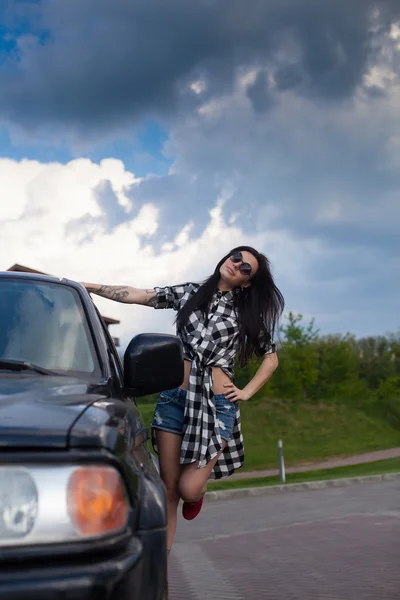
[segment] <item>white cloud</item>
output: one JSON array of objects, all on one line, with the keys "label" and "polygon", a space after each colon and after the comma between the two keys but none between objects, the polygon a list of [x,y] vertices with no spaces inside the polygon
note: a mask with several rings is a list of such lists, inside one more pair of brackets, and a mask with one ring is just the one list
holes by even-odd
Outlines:
[{"label": "white cloud", "polygon": [[390,30],[390,38],[396,41],[397,42],[398,40],[398,45],[396,46],[400,51],[400,22],[396,23],[393,23]]},{"label": "white cloud", "polygon": [[[5,182],[0,195],[0,207],[3,220],[0,243],[1,269],[6,269],[17,262],[48,273],[81,281],[90,281],[111,284],[126,284],[141,287],[174,284],[190,280],[200,280],[211,274],[218,260],[232,247],[243,242],[262,247],[266,233],[244,236],[240,228],[226,224],[222,216],[221,202],[210,211],[209,222],[198,239],[190,239],[191,222],[187,224],[176,237],[174,243],[157,254],[151,244],[151,237],[158,231],[158,209],[150,203],[142,205],[135,218],[120,225],[110,232],[94,227],[84,242],[80,231],[66,233],[66,226],[72,221],[77,221],[85,215],[98,216],[101,211],[96,201],[95,190],[101,181],[108,179],[117,196],[136,182],[132,173],[126,171],[122,162],[109,159],[97,164],[85,159],[74,160],[67,164],[53,163],[44,164],[36,161],[0,159],[0,180]],[[155,311],[147,308],[120,304],[96,297],[96,302],[103,313],[122,320],[121,326],[112,328],[126,343],[131,335],[140,331],[172,331],[173,314],[168,311]]]},{"label": "white cloud", "polygon": [[196,94],[198,95],[204,92],[206,89],[207,88],[206,83],[204,80],[196,80],[198,81],[194,81],[190,86],[190,89]]},{"label": "white cloud", "polygon": [[176,237],[175,240],[175,244],[179,247],[186,245],[189,239],[190,232],[193,228],[193,223],[191,222],[184,226],[183,228]]},{"label": "white cloud", "polygon": [[396,80],[396,73],[392,70],[384,66],[373,66],[367,74],[365,75],[364,80],[366,87],[377,87],[383,90],[392,82]]}]

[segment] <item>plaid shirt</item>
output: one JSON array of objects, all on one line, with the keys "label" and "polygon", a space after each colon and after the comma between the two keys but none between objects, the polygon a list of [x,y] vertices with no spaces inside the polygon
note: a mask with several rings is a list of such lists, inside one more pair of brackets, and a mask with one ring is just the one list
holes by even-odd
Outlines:
[{"label": "plaid shirt", "polygon": [[[234,292],[222,292],[218,290],[213,297],[206,320],[200,310],[194,311],[190,316],[188,322],[183,331],[177,331],[183,345],[185,359],[191,361],[191,366],[184,420],[184,429],[181,447],[180,463],[185,464],[197,461],[199,468],[203,467],[222,451],[222,441],[218,427],[212,385],[212,367],[220,367],[232,380],[235,355],[238,348],[239,326],[233,302]],[[232,435],[209,477],[216,479],[230,475],[244,464],[244,448],[240,422],[240,409],[238,405]],[[188,283],[182,285],[154,288],[157,294],[155,308],[160,309],[168,308],[177,310],[199,289],[199,284]],[[266,348],[266,353],[276,351],[273,343]]]}]

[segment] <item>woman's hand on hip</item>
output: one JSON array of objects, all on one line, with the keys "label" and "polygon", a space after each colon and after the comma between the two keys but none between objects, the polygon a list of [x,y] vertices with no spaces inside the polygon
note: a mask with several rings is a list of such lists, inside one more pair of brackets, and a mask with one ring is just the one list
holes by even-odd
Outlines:
[{"label": "woman's hand on hip", "polygon": [[231,382],[224,384],[225,392],[224,392],[226,397],[230,402],[243,401],[247,401],[250,399],[250,395],[245,391],[238,388]]}]

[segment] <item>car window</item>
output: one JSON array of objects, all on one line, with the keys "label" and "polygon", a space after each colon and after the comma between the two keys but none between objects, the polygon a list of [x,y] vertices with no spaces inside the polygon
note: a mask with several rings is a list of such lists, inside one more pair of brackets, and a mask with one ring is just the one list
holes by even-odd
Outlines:
[{"label": "car window", "polygon": [[75,375],[100,375],[100,367],[82,303],[78,293],[74,289],[63,284],[28,280],[17,280],[2,278],[0,282],[0,358],[29,361],[44,368]]}]

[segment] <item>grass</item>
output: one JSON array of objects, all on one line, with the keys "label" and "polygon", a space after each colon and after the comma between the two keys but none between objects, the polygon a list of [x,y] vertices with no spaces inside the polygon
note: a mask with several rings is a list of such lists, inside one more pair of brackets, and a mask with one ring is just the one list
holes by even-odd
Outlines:
[{"label": "grass", "polygon": [[268,468],[277,464],[277,442],[279,438],[283,440],[285,461],[288,466],[306,462],[311,462],[332,456],[349,455],[393,447],[400,445],[400,431],[390,423],[376,414],[369,414],[360,409],[344,404],[325,403],[321,404],[287,403],[267,399],[243,406],[242,415],[243,430],[245,442],[246,466],[247,470]]},{"label": "grass", "polygon": [[[395,458],[375,462],[349,466],[298,473],[286,474],[286,483],[297,483],[311,481],[338,479],[338,478],[364,476],[400,472],[400,458]],[[214,483],[210,482],[208,486],[208,491],[227,490],[254,487],[280,485],[279,476],[269,476],[271,477],[230,480]]]},{"label": "grass", "polygon": [[[258,470],[277,467],[277,439],[282,438],[284,445],[285,466],[310,463],[331,457],[343,456],[400,446],[400,430],[383,415],[377,411],[366,410],[344,403],[328,403],[312,404],[287,402],[266,398],[251,400],[248,404],[243,404],[241,413],[243,434],[245,442],[245,466],[243,470]],[[154,405],[139,402],[139,408],[148,427],[151,422]]]},{"label": "grass", "polygon": [[137,404],[145,423],[147,427],[151,427],[150,426],[152,419],[154,410],[154,406],[153,404],[145,403],[141,403],[138,400]]}]

